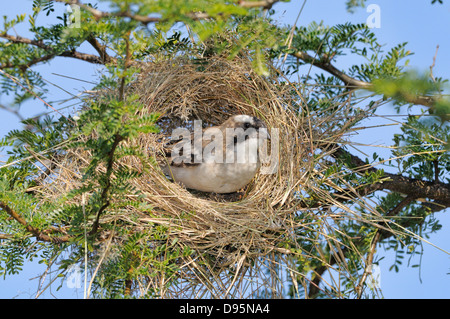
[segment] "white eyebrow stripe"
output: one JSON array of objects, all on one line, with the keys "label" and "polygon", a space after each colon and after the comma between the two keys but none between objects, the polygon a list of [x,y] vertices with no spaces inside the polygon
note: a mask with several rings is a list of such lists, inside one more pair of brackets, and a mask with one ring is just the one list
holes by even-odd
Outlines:
[{"label": "white eyebrow stripe", "polygon": [[252,117],[251,117],[247,115],[238,115],[234,117],[235,122],[252,122]]}]

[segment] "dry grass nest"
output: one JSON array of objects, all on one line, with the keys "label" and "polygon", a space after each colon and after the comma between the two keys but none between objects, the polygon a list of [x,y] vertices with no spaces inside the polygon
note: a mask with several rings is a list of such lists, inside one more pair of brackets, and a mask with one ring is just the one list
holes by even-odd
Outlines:
[{"label": "dry grass nest", "polygon": [[[175,127],[191,127],[193,120],[202,120],[205,126],[218,125],[232,115],[245,114],[256,116],[264,121],[272,137],[269,148],[270,152],[277,152],[275,170],[270,174],[257,174],[250,184],[239,193],[224,195],[202,193],[189,190],[165,177],[158,165],[154,165],[142,176],[130,182],[142,195],[149,209],[144,211],[131,206],[114,212],[105,212],[100,220],[101,224],[120,220],[139,233],[159,225],[165,227],[169,242],[185,247],[189,247],[193,253],[183,257],[179,264],[185,275],[194,270],[218,274],[229,267],[235,269],[254,264],[255,260],[268,255],[293,253],[292,245],[296,246],[296,234],[299,228],[307,227],[298,214],[314,214],[314,210],[304,207],[299,199],[302,195],[314,193],[321,197],[322,207],[335,205],[329,194],[319,187],[319,181],[323,184],[323,173],[327,167],[318,159],[334,149],[342,139],[346,127],[337,128],[333,126],[337,113],[320,114],[310,111],[302,99],[298,87],[281,80],[275,69],[270,76],[260,76],[253,70],[251,60],[240,55],[232,60],[220,57],[206,58],[200,63],[181,57],[150,63],[144,66],[139,75],[128,89],[127,94],[138,94],[143,105],[142,114],[161,113],[158,125],[161,129],[160,133],[144,134],[133,140],[124,142],[138,147],[150,159],[159,157],[161,148]],[[89,164],[90,154],[85,150],[72,150],[57,165],[65,167],[46,189],[47,198],[60,196],[61,191],[79,187],[81,174],[73,174]],[[139,167],[140,161],[130,156],[120,160],[122,164]],[[229,288],[217,283],[216,291],[229,292]],[[117,233],[113,243],[122,240]],[[105,231],[102,238],[108,238],[109,234]],[[339,116],[344,116],[341,108]],[[114,248],[109,248],[111,255]],[[215,285],[209,284],[210,290]],[[328,186],[333,187],[331,180]]]}]

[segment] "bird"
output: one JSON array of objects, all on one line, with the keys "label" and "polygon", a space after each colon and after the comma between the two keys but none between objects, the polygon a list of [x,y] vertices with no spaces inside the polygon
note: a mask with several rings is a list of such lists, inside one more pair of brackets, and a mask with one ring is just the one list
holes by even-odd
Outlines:
[{"label": "bird", "polygon": [[195,123],[193,133],[184,128],[175,129],[172,133],[172,140],[165,145],[166,160],[162,171],[171,179],[182,184],[187,188],[203,192],[222,194],[237,192],[247,185],[257,173],[261,163],[258,154],[258,148],[262,142],[271,138],[263,121],[256,117],[248,115],[235,115],[230,117],[220,125],[202,129],[199,125],[196,132]]}]

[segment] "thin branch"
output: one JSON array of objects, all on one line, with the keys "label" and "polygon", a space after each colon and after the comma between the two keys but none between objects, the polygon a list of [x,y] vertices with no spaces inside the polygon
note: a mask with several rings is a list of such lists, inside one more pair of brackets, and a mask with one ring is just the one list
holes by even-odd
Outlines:
[{"label": "thin branch", "polygon": [[[403,175],[384,172],[384,176],[382,176],[382,181],[372,184],[366,186],[364,190],[367,194],[372,193],[378,190],[389,190],[417,198],[428,198],[439,202],[440,204],[450,208],[450,184],[437,181],[430,182],[403,176]],[[368,172],[380,173],[378,169],[368,164],[358,157],[339,147],[332,155],[333,157],[343,159],[348,159],[351,165],[350,169],[359,174],[362,175]]]},{"label": "thin branch", "polygon": [[73,123],[74,123],[72,119],[67,118],[64,114],[60,113],[59,111],[49,104],[38,95],[34,92],[22,84],[18,79],[11,75],[7,73],[0,69],[0,73],[7,77],[12,81],[21,87],[32,95],[43,103],[50,108],[59,114]]},{"label": "thin branch", "polygon": [[[372,83],[356,79],[349,76],[335,67],[334,65],[329,62],[329,59],[316,59],[311,56],[305,52],[295,52],[291,54],[291,55],[319,68],[335,76],[345,83],[344,84],[350,88],[355,89],[369,89],[369,90],[373,87]],[[405,97],[405,101],[412,104],[421,105],[429,107],[433,107],[437,100],[436,98],[429,96],[413,96],[409,97]]]},{"label": "thin branch", "polygon": [[320,59],[316,59],[307,53],[305,52],[296,52],[291,55],[302,60],[307,63],[311,64],[335,76],[344,82],[346,86],[348,86],[351,88],[369,88],[373,85],[371,83],[355,79],[347,75],[343,72],[339,70],[335,67],[329,62],[325,60]]},{"label": "thin branch", "polygon": [[[370,245],[369,251],[365,263],[365,269],[355,290],[356,290],[359,299],[361,297],[364,290],[363,287],[367,277],[371,272],[373,261],[374,256],[376,251],[376,248],[380,240],[384,238],[382,230],[378,229],[375,234]],[[415,198],[411,196],[407,196],[395,207],[387,214],[386,213],[385,217],[394,216],[398,215],[401,211],[404,208],[413,202]]]},{"label": "thin branch", "polygon": [[[322,279],[323,274],[331,267],[337,263],[343,258],[339,257],[335,254],[331,254],[328,263],[320,266],[314,270],[315,274],[314,278],[310,282],[308,290],[308,297],[313,298],[319,293],[320,289],[319,285]],[[369,250],[368,256],[365,262],[367,266],[373,264],[373,259],[375,251],[376,245],[379,242],[394,235],[394,233],[389,231],[384,228],[379,228],[376,233],[371,243]],[[413,202],[415,198],[411,197],[407,197],[401,201],[395,208],[385,215],[385,217],[391,217],[399,214],[403,208]],[[366,269],[357,287],[356,289],[359,296],[360,289],[359,287],[363,284],[369,272],[366,266]],[[344,256],[352,252],[348,247],[344,247],[340,249],[340,254]],[[355,246],[359,246],[365,238],[359,240],[354,243]]]},{"label": "thin branch", "polygon": [[437,55],[439,49],[439,45],[437,45],[434,57],[433,56],[433,61],[431,66],[430,67],[430,76],[434,83],[435,81],[436,83],[436,80],[433,74],[433,69],[435,66]]},{"label": "thin branch", "polygon": [[244,1],[240,0],[238,4],[239,4],[239,6],[246,8],[255,8],[259,7],[265,9],[271,9],[274,4],[280,1],[281,0],[273,0],[253,1]]},{"label": "thin branch", "polygon": [[103,204],[97,213],[96,218],[94,222],[91,230],[88,235],[94,235],[97,231],[99,227],[100,218],[103,212],[108,208],[110,204],[110,200],[108,199],[109,191],[112,185],[111,178],[113,172],[114,156],[116,150],[118,145],[123,139],[123,137],[116,133],[113,144],[110,151],[109,150],[106,171],[106,184],[102,191],[101,196],[101,200]]},{"label": "thin branch", "polygon": [[39,47],[40,48],[47,51],[51,51],[52,49],[51,47],[47,45],[41,40],[33,40],[19,36],[16,36],[10,35],[5,32],[1,33],[0,34],[0,38],[3,38],[8,40],[13,43],[18,43],[27,44]]},{"label": "thin branch", "polygon": [[95,64],[103,64],[102,60],[97,56],[89,54],[77,52],[78,51],[65,51],[59,54],[50,54],[40,57],[33,59],[27,63],[19,64],[15,64],[10,62],[5,64],[0,65],[0,69],[14,68],[16,67],[22,70],[25,70],[36,64],[43,62],[49,61],[56,57],[68,57],[81,60],[87,62]]},{"label": "thin branch", "polygon": [[99,54],[101,59],[103,62],[103,64],[109,64],[113,62],[117,62],[117,60],[109,55],[108,54],[106,50],[106,46],[99,43],[99,41],[92,35],[88,37],[87,40],[91,45],[98,53]]},{"label": "thin branch", "polygon": [[[415,201],[420,201],[427,198],[434,201],[421,204],[422,207],[428,210],[432,213],[440,211],[446,208],[450,207],[450,184],[443,183],[436,180],[432,182],[409,178],[404,176],[385,172],[382,181],[362,187],[357,190],[359,195],[367,195],[379,190],[388,190],[406,195],[406,197],[393,209],[384,216],[387,217],[396,216],[401,212],[403,208]],[[358,174],[363,175],[367,172],[379,173],[378,169],[367,163],[358,157],[339,147],[332,155],[335,159],[348,160],[349,168]],[[315,269],[315,277],[310,281],[308,296],[311,298],[317,295],[320,290],[319,285],[322,279],[322,275],[331,266],[338,263],[339,257],[332,254],[327,265],[323,265]],[[376,246],[379,242],[394,235],[394,233],[385,228],[380,227],[377,231],[372,241],[366,261],[366,267],[372,264]],[[359,297],[362,292],[361,288],[368,274],[367,268],[357,287]],[[346,254],[350,251],[346,248],[343,248],[341,253]],[[337,198],[340,200],[339,194],[345,195],[345,192],[339,192]],[[343,202],[349,199],[341,196]],[[358,246],[360,243],[356,241],[355,245]]]},{"label": "thin branch", "polygon": [[0,104],[0,109],[3,109],[7,111],[12,113],[17,116],[20,121],[23,121],[25,119],[18,111],[13,109],[13,108],[5,106],[5,105]]},{"label": "thin branch", "polygon": [[95,64],[104,64],[102,59],[96,55],[83,53],[76,51],[65,51],[63,52],[55,55],[57,56],[64,57],[68,57],[78,59],[87,62]]},{"label": "thin branch", "polygon": [[17,67],[20,69],[24,70],[32,66],[41,62],[45,62],[50,60],[57,56],[62,57],[68,57],[78,59],[87,62],[97,64],[103,64],[108,63],[115,62],[115,59],[110,57],[106,55],[106,50],[102,48],[99,43],[97,48],[90,42],[96,49],[99,53],[100,57],[90,54],[79,52],[75,50],[67,50],[59,53],[55,52],[54,48],[46,44],[40,40],[39,41],[26,38],[20,36],[16,36],[10,35],[6,33],[1,33],[0,38],[6,39],[12,43],[32,45],[44,50],[47,54],[33,59],[26,63],[20,64],[11,63],[11,62],[0,65],[0,69],[10,68]]},{"label": "thin branch", "polygon": [[17,68],[23,71],[24,71],[34,65],[39,63],[48,61],[54,58],[56,54],[50,54],[36,58],[33,59],[26,63],[20,64],[13,63],[9,62],[4,64],[1,64],[0,67],[1,70],[9,68]]},{"label": "thin branch", "polygon": [[[422,204],[422,206],[435,212],[442,210],[446,208],[450,207],[450,184],[441,182],[438,180],[439,170],[435,162],[435,180],[431,182],[404,176],[400,174],[395,174],[384,172],[382,176],[380,171],[366,162],[342,148],[338,148],[330,155],[347,163],[347,167],[356,173],[362,176],[367,173],[375,173],[381,176],[379,181],[371,184],[363,185],[355,189],[345,189],[341,191],[337,191],[331,194],[336,201],[341,203],[345,203],[353,200],[355,195],[362,196],[367,196],[377,191],[386,190],[399,193],[419,199],[423,199],[427,198],[433,201]],[[319,202],[313,205],[306,203],[301,203],[302,207],[314,208],[321,207],[322,204]]]},{"label": "thin branch", "polygon": [[54,243],[68,242],[72,238],[68,235],[53,237],[47,235],[45,231],[42,231],[37,228],[32,226],[15,211],[5,203],[0,201],[0,208],[4,211],[11,217],[19,223],[24,226],[26,230],[30,233],[38,240]]},{"label": "thin branch", "polygon": [[35,186],[27,189],[26,193],[30,193],[32,194],[34,193],[34,189],[35,187],[39,187],[46,178],[49,177],[57,166],[56,161],[55,163],[54,158],[53,156],[51,161],[49,167],[45,161],[44,162],[45,157],[42,159],[40,158],[38,153],[34,152],[30,147],[25,146],[26,150],[31,154],[31,156],[43,166],[45,167],[45,171],[42,171],[42,169],[40,169],[42,173],[36,178],[32,181],[37,185]]},{"label": "thin branch", "polygon": [[[119,133],[115,134],[113,143],[107,155],[106,177],[106,184],[102,191],[101,198],[103,204],[97,213],[96,217],[89,235],[93,235],[97,232],[99,225],[100,217],[105,209],[110,205],[110,201],[108,197],[110,189],[112,185],[111,178],[113,169],[114,159],[115,152],[120,142],[124,139]],[[125,40],[126,48],[125,57],[124,72],[128,68],[131,62],[131,55],[129,43],[130,32],[127,33]],[[124,99],[124,95],[125,77],[122,77],[120,86],[119,91],[119,98],[121,101]]]},{"label": "thin branch", "polygon": [[48,61],[56,57],[68,57],[76,59],[95,64],[104,64],[102,60],[98,56],[90,54],[83,53],[76,51],[65,51],[58,54],[54,54],[54,53],[35,58],[28,62],[23,64],[8,63],[0,65],[0,69],[12,68],[16,67],[22,70],[25,70],[34,65],[39,63]]},{"label": "thin branch", "polygon": [[439,176],[440,172],[439,167],[439,162],[438,160],[434,160],[433,162],[434,168],[434,172],[435,176],[434,177],[434,181],[437,183],[439,183]]}]

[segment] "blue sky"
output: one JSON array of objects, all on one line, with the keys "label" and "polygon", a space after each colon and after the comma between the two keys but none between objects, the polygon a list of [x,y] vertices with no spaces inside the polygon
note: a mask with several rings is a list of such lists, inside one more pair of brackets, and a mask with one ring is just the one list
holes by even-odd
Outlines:
[{"label": "blue sky", "polygon": [[[385,44],[387,49],[403,42],[408,42],[407,48],[415,53],[410,58],[410,68],[424,72],[428,71],[436,51],[436,46],[440,45],[433,73],[437,77],[450,78],[450,40],[448,36],[450,29],[450,1],[444,1],[444,5],[431,5],[431,0],[393,0],[367,1],[366,5],[375,4],[380,8],[381,27],[373,29],[380,43]],[[378,250],[378,257],[386,256],[380,263],[380,280],[384,298],[450,298],[450,260],[449,255],[434,247],[438,246],[446,251],[450,251],[450,218],[448,210],[435,214],[444,227],[428,239],[433,245],[423,243],[424,252],[420,268],[406,267],[407,259],[398,273],[389,270],[395,255],[393,251]],[[41,71],[45,79],[74,94],[90,88],[91,84],[65,78],[54,74],[56,73],[94,82],[98,73],[96,68],[86,63],[65,58],[58,58],[49,65],[42,65],[35,68]],[[345,10],[345,0],[308,0],[297,24],[306,25],[313,21],[320,22],[330,25],[347,22],[364,23],[370,14],[363,8],[358,8],[352,15]],[[32,298],[37,289],[37,280],[28,280],[39,275],[45,268],[33,262],[25,265],[23,274],[8,277],[4,280],[0,279],[0,298]],[[390,145],[393,134],[399,131],[397,126],[367,130],[352,138],[353,141],[367,144]],[[279,3],[274,6],[279,15],[278,21],[282,24],[293,24],[304,0],[293,0],[289,3]],[[0,15],[14,16],[18,14],[31,11],[32,0],[1,1]],[[83,289],[69,288],[64,284],[60,291],[56,292],[57,285],[42,296],[46,298],[58,297],[83,298]],[[20,127],[16,116],[0,109],[0,136],[4,136],[9,130]],[[23,105],[20,111],[24,116],[31,116],[50,111],[41,103],[34,101]],[[57,101],[69,98],[69,94],[49,84],[50,93],[47,101],[55,107],[61,107]],[[396,115],[392,106],[386,105],[379,110],[378,114],[387,115]],[[338,60],[337,66],[343,68],[352,62],[352,56]],[[383,123],[391,123],[391,120],[374,119],[366,121],[365,125],[373,125]],[[27,36],[26,29],[19,26],[15,29],[21,36]],[[0,104],[8,104],[10,97],[0,96]],[[419,263],[419,257],[415,257],[411,264]],[[90,49],[86,46],[81,51],[91,53]],[[70,112],[70,107],[63,111]],[[376,153],[383,153],[382,148]],[[389,118],[398,120],[397,116]],[[0,160],[4,159],[0,153]]]}]

